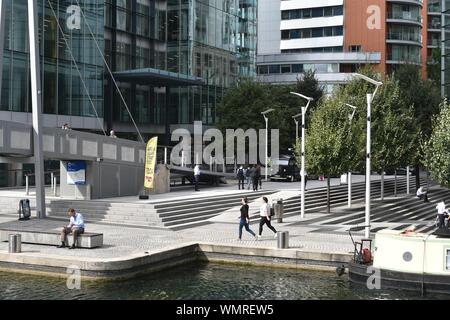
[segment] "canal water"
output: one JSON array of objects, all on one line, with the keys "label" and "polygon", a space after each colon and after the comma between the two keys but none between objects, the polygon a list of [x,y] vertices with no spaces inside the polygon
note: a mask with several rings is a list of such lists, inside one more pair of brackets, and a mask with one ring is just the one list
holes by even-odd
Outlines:
[{"label": "canal water", "polygon": [[[422,299],[419,294],[396,290],[384,291],[371,291],[362,286],[350,283],[346,275],[339,277],[333,272],[275,269],[257,267],[194,263],[126,281],[104,282],[81,281],[81,290],[69,290],[64,279],[0,272],[0,299],[150,299],[154,300],[163,299],[243,299],[247,300],[270,299],[296,300],[305,299]],[[450,295],[427,295],[424,299],[449,299]]]}]

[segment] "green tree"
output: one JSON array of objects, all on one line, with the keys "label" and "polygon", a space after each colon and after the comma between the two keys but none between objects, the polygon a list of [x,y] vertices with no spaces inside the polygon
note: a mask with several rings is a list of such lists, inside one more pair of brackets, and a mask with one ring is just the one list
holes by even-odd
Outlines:
[{"label": "green tree", "polygon": [[[349,133],[348,111],[342,103],[340,99],[333,97],[334,98],[324,99],[320,101],[311,117],[310,128],[308,129],[306,143],[306,158],[307,156],[306,167],[307,171],[314,174],[324,174],[327,179],[327,212],[330,212],[330,180],[331,176],[337,173],[346,172],[350,166],[349,158],[350,146],[348,143]],[[300,165],[300,144],[298,140],[295,149],[297,161]]]},{"label": "green tree", "polygon": [[296,92],[300,93],[306,96],[312,97],[314,100],[310,105],[313,109],[317,105],[323,96],[323,89],[320,85],[317,79],[313,70],[308,70],[299,78],[297,80],[296,88]]},{"label": "green tree", "polygon": [[[403,98],[398,81],[391,78],[386,78],[372,102],[371,125],[372,168],[382,173],[387,170],[395,170],[401,165],[409,162],[414,154],[414,149],[417,143],[418,131],[414,119],[413,110]],[[366,94],[374,91],[374,86],[362,80],[355,79],[344,86],[338,88],[333,95],[333,99],[337,99],[340,105],[347,103],[357,106],[357,112],[349,131],[349,141],[352,141],[348,169],[361,171],[365,169],[366,151],[366,130],[367,124],[366,113],[367,107]],[[377,75],[368,69],[360,70],[371,78],[377,78]],[[331,174],[339,174],[346,171],[336,171]]]},{"label": "green tree", "polygon": [[305,105],[304,101],[289,93],[300,88],[305,95],[310,95],[319,101],[323,93],[317,81],[313,72],[308,72],[295,85],[274,85],[262,83],[249,79],[245,79],[238,81],[234,87],[228,89],[217,110],[218,122],[218,128],[223,131],[228,128],[232,129],[239,128],[246,130],[250,128],[259,129],[265,128],[265,123],[261,113],[270,108],[276,109],[269,116],[269,128],[280,129],[280,146],[281,152],[285,152],[295,144],[295,125],[292,117],[301,112],[301,107]]},{"label": "green tree", "polygon": [[430,171],[432,177],[443,186],[450,187],[450,132],[447,125],[450,123],[450,106],[447,100],[444,100],[441,104],[441,110],[439,114],[434,117],[432,129],[432,133],[428,141],[424,142],[424,157],[423,161],[424,163]]},{"label": "green tree", "polygon": [[[404,100],[408,106],[413,106],[413,109],[416,125],[419,128],[422,141],[428,140],[431,133],[432,123],[432,119],[439,111],[439,105],[441,101],[439,85],[436,81],[422,79],[420,67],[413,65],[403,65],[398,67],[393,76],[399,83],[402,94],[402,100]],[[419,188],[420,184],[419,175],[420,165],[422,164],[423,156],[422,150],[420,148],[420,143],[417,142],[413,151],[414,157],[412,158],[410,163],[414,165],[416,170],[416,188]]]}]

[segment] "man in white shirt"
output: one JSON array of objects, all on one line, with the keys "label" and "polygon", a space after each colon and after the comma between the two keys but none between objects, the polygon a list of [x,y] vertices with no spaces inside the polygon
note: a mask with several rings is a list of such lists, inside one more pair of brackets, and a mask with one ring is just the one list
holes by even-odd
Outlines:
[{"label": "man in white shirt", "polygon": [[271,217],[270,213],[271,207],[269,203],[268,202],[268,198],[266,197],[262,197],[262,205],[260,208],[260,214],[259,233],[257,237],[257,238],[261,238],[262,233],[264,224],[266,224],[268,228],[274,232],[274,236],[276,239],[277,233],[277,232],[275,228],[271,225]]},{"label": "man in white shirt", "polygon": [[81,214],[76,212],[73,208],[68,209],[68,213],[70,217],[70,221],[68,225],[62,229],[61,234],[61,245],[57,248],[62,248],[66,247],[66,243],[65,239],[68,234],[72,233],[73,237],[73,243],[71,247],[68,248],[71,249],[75,249],[76,247],[76,243],[77,237],[79,234],[83,234],[85,229],[84,219],[82,215]]},{"label": "man in white shirt", "polygon": [[444,228],[445,226],[445,218],[446,214],[448,217],[448,211],[446,208],[445,202],[443,201],[442,201],[437,204],[436,208],[438,212],[437,215],[437,224],[438,228]]},{"label": "man in white shirt", "polygon": [[427,191],[424,190],[423,186],[422,186],[417,190],[416,195],[417,197],[422,200],[423,198],[424,202],[429,202],[428,199],[427,195]]},{"label": "man in white shirt", "polygon": [[199,183],[201,171],[200,172],[200,167],[197,163],[194,168],[194,177],[195,187],[195,191],[199,191],[198,185]]}]

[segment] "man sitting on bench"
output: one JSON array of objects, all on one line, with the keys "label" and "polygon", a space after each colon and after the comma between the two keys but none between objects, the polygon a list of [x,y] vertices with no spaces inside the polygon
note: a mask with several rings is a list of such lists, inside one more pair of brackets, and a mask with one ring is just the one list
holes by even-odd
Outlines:
[{"label": "man sitting on bench", "polygon": [[68,225],[62,229],[61,234],[61,245],[58,246],[58,248],[62,248],[66,247],[65,241],[66,235],[72,233],[73,237],[73,243],[71,247],[68,248],[71,249],[75,249],[76,247],[77,236],[84,233],[84,229],[85,229],[83,216],[79,213],[76,212],[75,209],[71,208],[67,211],[70,217],[70,221],[69,225]]},{"label": "man sitting on bench", "polygon": [[427,195],[427,191],[424,191],[424,189],[422,185],[417,191],[416,195],[417,197],[425,202],[429,202],[428,199]]}]

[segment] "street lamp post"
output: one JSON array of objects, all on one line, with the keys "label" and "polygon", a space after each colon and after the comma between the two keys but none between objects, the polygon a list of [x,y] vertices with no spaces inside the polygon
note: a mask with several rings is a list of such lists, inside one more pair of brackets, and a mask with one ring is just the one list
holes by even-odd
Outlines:
[{"label": "street lamp post", "polygon": [[378,89],[382,84],[382,82],[377,81],[366,76],[356,73],[355,76],[356,77],[366,81],[376,86],[376,88],[373,93],[367,93],[367,128],[366,151],[366,192],[365,199],[366,197],[365,210],[365,238],[369,238],[370,234],[370,194],[371,172],[371,107],[373,99]]},{"label": "street lamp post", "polygon": [[[350,171],[349,170],[347,178],[349,180],[347,181],[348,187],[348,208],[351,208],[352,204],[352,172]],[[351,126],[352,121],[354,117],[356,111],[356,107],[351,105],[347,103],[345,103],[345,105],[353,109],[353,112],[349,115],[349,119],[350,125]],[[351,129],[352,128],[349,128],[349,132]]]},{"label": "street lamp post", "polygon": [[299,93],[293,92],[290,93],[304,99],[308,101],[307,102],[306,106],[301,108],[302,126],[301,149],[301,216],[302,220],[304,218],[305,208],[305,132],[305,118],[307,110],[310,104],[314,99],[310,97],[308,97]]},{"label": "street lamp post", "polygon": [[292,117],[295,123],[296,127],[296,143],[298,139],[299,134],[298,136],[298,130],[299,126],[298,128],[299,121],[297,120],[299,116],[300,118],[301,114],[302,113],[295,115]]},{"label": "street lamp post", "polygon": [[265,140],[265,181],[268,181],[268,119],[267,114],[275,110],[273,109],[269,109],[261,113],[264,118],[266,127],[265,138],[266,142]]}]

